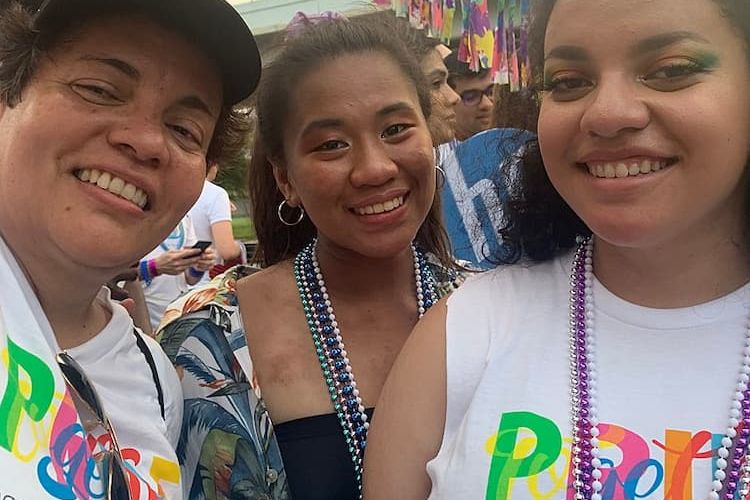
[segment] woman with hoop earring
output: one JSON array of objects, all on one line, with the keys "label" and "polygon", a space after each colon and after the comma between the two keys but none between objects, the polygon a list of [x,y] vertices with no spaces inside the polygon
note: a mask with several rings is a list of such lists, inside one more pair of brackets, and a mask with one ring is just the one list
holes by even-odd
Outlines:
[{"label": "woman with hoop earring", "polygon": [[435,301],[451,292],[461,279],[451,258],[436,203],[437,177],[429,128],[430,94],[418,62],[388,24],[369,21],[331,19],[304,28],[267,70],[257,99],[258,127],[250,174],[250,188],[258,246],[253,261],[263,269],[238,266],[173,305],[166,315],[159,338],[181,375],[186,408],[181,445],[185,482],[192,485],[189,498],[198,498],[211,489],[231,498],[234,488],[248,488],[273,498],[349,500],[361,497],[362,463],[370,417],[392,363],[416,322]]}]

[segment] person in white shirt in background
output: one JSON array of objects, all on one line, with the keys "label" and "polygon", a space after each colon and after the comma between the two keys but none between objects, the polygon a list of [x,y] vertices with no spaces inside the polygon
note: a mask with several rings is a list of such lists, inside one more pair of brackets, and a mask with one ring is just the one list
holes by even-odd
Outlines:
[{"label": "person in white shirt in background", "polygon": [[[240,242],[235,240],[232,227],[232,206],[227,191],[213,182],[217,175],[219,167],[218,163],[214,162],[207,167],[207,173],[202,192],[198,200],[188,213],[193,225],[197,241],[211,241],[216,252],[216,264],[225,263],[229,261],[236,261],[236,263],[246,263],[247,261],[244,245]],[[205,283],[210,279],[207,272],[198,283]]]},{"label": "person in white shirt in background", "polygon": [[200,281],[215,261],[215,251],[210,247],[203,250],[191,247],[198,241],[190,217],[186,216],[165,239],[139,262],[139,275],[148,312],[150,325],[146,325],[149,334],[158,327],[167,306]]}]

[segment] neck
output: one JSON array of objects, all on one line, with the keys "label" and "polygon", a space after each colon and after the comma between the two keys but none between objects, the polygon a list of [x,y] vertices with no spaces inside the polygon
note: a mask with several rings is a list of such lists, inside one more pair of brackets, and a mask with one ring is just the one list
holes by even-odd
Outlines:
[{"label": "neck", "polygon": [[657,245],[646,248],[624,248],[609,244],[600,238],[596,238],[594,250],[594,272],[599,281],[613,293],[630,302],[649,307],[660,308],[686,307],[706,302],[723,296],[739,288],[750,281],[750,251],[746,238],[702,238],[694,235],[686,237],[686,241],[678,241],[665,245]]},{"label": "neck", "polygon": [[61,349],[71,348],[80,345],[93,337],[102,330],[112,315],[95,300],[102,285],[108,278],[88,269],[79,269],[69,263],[51,259],[48,255],[39,255],[36,249],[20,247],[17,251],[8,243],[20,266],[24,272],[50,324]]},{"label": "neck", "polygon": [[366,299],[383,296],[395,299],[400,296],[402,292],[413,298],[415,282],[412,251],[409,245],[392,257],[382,258],[371,258],[355,253],[332,248],[319,240],[317,250],[317,257],[328,288],[334,293],[355,296]]}]

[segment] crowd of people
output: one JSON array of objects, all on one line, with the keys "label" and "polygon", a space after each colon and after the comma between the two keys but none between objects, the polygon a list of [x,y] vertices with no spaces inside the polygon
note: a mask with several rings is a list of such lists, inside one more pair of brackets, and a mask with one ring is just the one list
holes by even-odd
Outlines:
[{"label": "crowd of people", "polygon": [[[750,5],[744,0],[533,0],[528,45],[535,87],[510,98],[494,84],[492,70],[472,71],[456,52],[392,16],[295,16],[279,52],[265,65],[248,25],[226,0],[0,0],[0,285],[0,497],[4,499],[175,499],[374,500],[703,498],[750,499],[750,252],[748,231],[750,136]],[[257,245],[253,256],[233,237],[228,193],[213,183],[218,166],[245,154],[250,147],[248,186]]]}]

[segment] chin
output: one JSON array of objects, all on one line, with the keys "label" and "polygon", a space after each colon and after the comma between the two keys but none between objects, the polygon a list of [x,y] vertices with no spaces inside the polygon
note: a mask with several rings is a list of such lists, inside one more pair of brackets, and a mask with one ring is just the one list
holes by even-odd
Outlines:
[{"label": "chin", "polygon": [[89,237],[85,237],[70,241],[60,242],[58,246],[70,260],[88,268],[119,270],[131,266],[150,250],[143,250],[135,248],[134,241],[125,242],[121,240]]},{"label": "chin", "polygon": [[642,220],[626,221],[594,221],[587,224],[597,238],[602,240],[613,246],[621,248],[632,248],[632,249],[653,247],[664,241],[668,235],[666,230],[647,225]]}]

